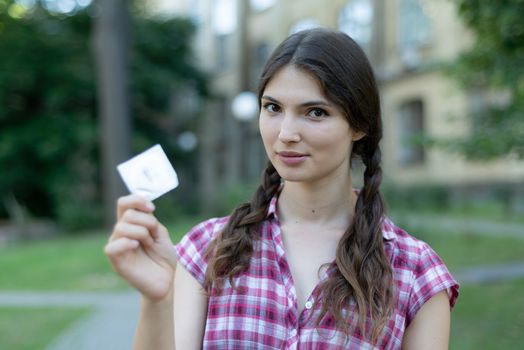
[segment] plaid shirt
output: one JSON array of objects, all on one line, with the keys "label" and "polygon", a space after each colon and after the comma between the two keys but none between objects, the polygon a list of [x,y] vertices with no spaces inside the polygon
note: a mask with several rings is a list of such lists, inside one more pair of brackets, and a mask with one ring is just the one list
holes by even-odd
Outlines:
[{"label": "plaid shirt", "polygon": [[[302,312],[298,314],[297,297],[289,266],[286,260],[276,208],[276,195],[271,201],[266,219],[261,228],[261,239],[255,242],[249,268],[246,272],[235,278],[235,284],[240,288],[234,289],[227,281],[220,295],[214,288],[209,298],[203,349],[374,349],[358,332],[358,317],[353,317],[349,328],[355,330],[348,338],[343,332],[337,330],[332,316],[325,316],[317,328],[316,323],[321,301],[318,284],[307,300]],[[383,223],[383,236],[385,249],[393,267],[396,292],[395,310],[376,344],[381,349],[400,349],[405,329],[425,302],[442,290],[447,290],[451,307],[455,304],[458,294],[458,285],[436,253],[425,243],[412,237],[387,219]],[[175,246],[179,261],[203,286],[207,263],[203,256],[207,246],[227,222],[228,217],[207,220],[194,228]],[[319,276],[323,281],[337,267],[333,264]],[[354,312],[354,303],[344,312]],[[319,303],[314,303],[319,298]]]}]

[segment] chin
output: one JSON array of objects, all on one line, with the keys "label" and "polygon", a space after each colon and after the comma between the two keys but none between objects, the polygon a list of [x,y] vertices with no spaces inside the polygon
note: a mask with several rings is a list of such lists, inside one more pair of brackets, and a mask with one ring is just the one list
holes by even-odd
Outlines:
[{"label": "chin", "polygon": [[298,171],[294,169],[282,169],[277,168],[276,170],[282,179],[289,182],[301,182],[314,180],[314,178],[303,173],[302,171]]}]

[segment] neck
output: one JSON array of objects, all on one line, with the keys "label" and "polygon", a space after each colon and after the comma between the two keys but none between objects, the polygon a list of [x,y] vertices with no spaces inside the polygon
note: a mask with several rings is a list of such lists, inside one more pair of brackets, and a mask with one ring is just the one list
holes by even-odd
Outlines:
[{"label": "neck", "polygon": [[316,186],[304,183],[286,181],[279,197],[279,216],[282,223],[295,223],[326,224],[344,227],[348,227],[352,217],[356,200],[356,196],[353,191],[351,177],[347,177],[345,181]]}]

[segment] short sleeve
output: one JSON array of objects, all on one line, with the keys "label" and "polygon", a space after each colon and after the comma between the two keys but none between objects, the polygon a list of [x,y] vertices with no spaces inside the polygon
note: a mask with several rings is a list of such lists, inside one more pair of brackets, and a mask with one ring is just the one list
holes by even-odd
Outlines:
[{"label": "short sleeve", "polygon": [[205,256],[208,247],[210,243],[216,236],[227,222],[228,218],[220,218],[210,219],[192,228],[181,240],[174,248],[179,262],[202,286],[204,286],[206,270],[207,270],[208,262]]},{"label": "short sleeve", "polygon": [[452,276],[443,262],[436,252],[425,243],[421,242],[421,248],[420,255],[414,270],[413,283],[409,299],[407,318],[406,321],[408,325],[414,318],[419,309],[432,297],[445,289],[448,295],[451,309],[453,307],[458,297],[459,290],[459,286],[457,282]]}]

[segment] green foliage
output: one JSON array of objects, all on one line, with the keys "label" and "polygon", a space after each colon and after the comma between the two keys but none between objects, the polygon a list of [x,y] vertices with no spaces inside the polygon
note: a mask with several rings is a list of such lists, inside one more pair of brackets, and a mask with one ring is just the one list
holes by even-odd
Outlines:
[{"label": "green foliage", "polygon": [[[94,64],[91,45],[93,18],[89,8],[68,16],[49,13],[38,4],[18,17],[9,12],[12,1],[0,0],[0,112],[0,219],[7,216],[5,200],[13,197],[34,216],[55,218],[70,229],[98,224],[101,216],[99,163],[99,127],[96,112],[96,93]],[[134,16],[132,37],[134,41],[131,56],[131,109],[137,131],[134,142],[137,151],[156,143],[161,143],[166,149],[166,153],[177,157],[177,166],[186,167],[191,155],[187,152],[182,152],[174,141],[173,135],[181,130],[195,129],[197,111],[189,111],[187,115],[174,117],[170,111],[172,96],[183,87],[184,91],[191,90],[197,97],[205,93],[205,78],[195,67],[190,48],[190,41],[194,28],[190,21],[184,19],[158,20]]]},{"label": "green foliage", "polygon": [[430,185],[426,184],[403,186],[395,186],[391,184],[385,184],[382,187],[382,192],[390,209],[395,210],[401,210],[407,208],[417,208],[417,210],[434,210],[446,208],[451,203],[450,190],[447,186],[441,185]]},{"label": "green foliage", "polygon": [[[4,200],[7,194],[12,195],[36,216],[55,216],[73,187],[79,188],[85,184],[93,174],[93,170],[89,160],[93,159],[96,151],[96,122],[94,116],[94,93],[93,70],[90,61],[87,37],[90,20],[86,15],[61,19],[55,18],[43,11],[37,11],[31,18],[14,19],[5,12],[0,13],[0,53],[0,108],[0,192]],[[92,193],[85,193],[88,201]]]},{"label": "green foliage", "polygon": [[[135,19],[133,32],[134,42],[132,56],[132,111],[134,118],[136,140],[135,145],[135,151],[139,152],[153,143],[161,143],[171,160],[176,159],[177,170],[181,167],[190,170],[193,163],[194,152],[185,151],[180,148],[174,136],[183,131],[192,131],[196,133],[198,126],[198,106],[194,106],[193,110],[184,109],[183,104],[198,104],[200,99],[207,94],[205,76],[195,67],[195,59],[191,55],[191,39],[194,29],[190,21],[178,19],[163,20],[143,19]],[[173,96],[180,96],[173,103]],[[173,196],[179,197],[181,190]],[[191,199],[185,198],[186,203]]]},{"label": "green foliage", "polygon": [[460,150],[471,158],[484,159],[513,154],[520,158],[524,158],[524,64],[524,22],[521,17],[524,12],[524,0],[515,0],[493,1],[489,2],[478,0],[456,0],[459,15],[475,36],[473,47],[461,55],[451,67],[452,73],[467,89],[485,92],[486,107],[472,115],[473,130],[469,138],[453,144],[456,149]]},{"label": "green foliage", "polygon": [[425,184],[395,185],[390,183],[385,183],[381,190],[386,200],[389,209],[393,214],[409,213],[415,208],[420,212],[433,215],[443,215],[455,217],[475,217],[486,220],[524,222],[522,218],[523,211],[522,192],[521,188],[512,183],[492,183],[485,185],[463,185]]},{"label": "green foliage", "polygon": [[247,183],[240,183],[228,186],[225,187],[221,192],[221,196],[218,202],[218,206],[214,208],[214,214],[223,216],[230,215],[237,206],[241,203],[251,202],[252,197],[259,185],[257,182]]}]

